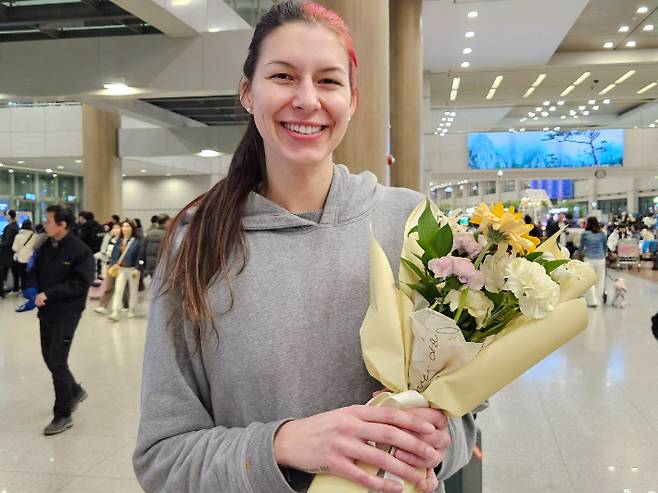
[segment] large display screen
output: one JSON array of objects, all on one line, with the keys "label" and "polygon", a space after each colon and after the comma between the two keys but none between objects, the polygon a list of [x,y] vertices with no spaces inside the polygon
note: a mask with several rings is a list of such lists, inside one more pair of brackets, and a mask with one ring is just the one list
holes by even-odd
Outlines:
[{"label": "large display screen", "polygon": [[580,130],[537,132],[504,132],[468,133],[468,164],[470,169],[546,168],[565,167],[583,167],[603,165],[610,166],[621,166],[623,162],[624,146],[623,129],[588,129]]},{"label": "large display screen", "polygon": [[546,191],[549,198],[553,200],[564,199],[572,199],[574,196],[574,180],[531,180],[528,185],[528,189],[542,189]]}]

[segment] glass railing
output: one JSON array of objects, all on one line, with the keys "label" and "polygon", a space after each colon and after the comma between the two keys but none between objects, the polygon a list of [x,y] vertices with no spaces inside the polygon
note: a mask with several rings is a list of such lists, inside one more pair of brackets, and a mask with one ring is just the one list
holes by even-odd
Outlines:
[{"label": "glass railing", "polygon": [[272,0],[225,0],[226,3],[239,15],[252,26],[255,26],[258,21],[263,14],[270,9],[275,2]]}]

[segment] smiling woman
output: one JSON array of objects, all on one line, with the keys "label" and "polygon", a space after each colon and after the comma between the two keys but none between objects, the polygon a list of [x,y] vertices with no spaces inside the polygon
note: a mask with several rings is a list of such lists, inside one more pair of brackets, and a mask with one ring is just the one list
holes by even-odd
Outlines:
[{"label": "smiling woman", "polygon": [[[263,493],[306,492],[314,473],[327,473],[352,480],[357,490],[402,491],[400,483],[366,472],[355,465],[357,460],[390,472],[416,485],[422,492],[443,491],[441,482],[469,461],[476,437],[472,414],[449,420],[441,411],[427,408],[402,410],[362,406],[378,388],[363,366],[358,332],[368,306],[368,234],[372,227],[391,259],[399,258],[406,219],[423,197],[412,190],[382,187],[371,172],[352,176],[346,166],[333,164],[333,152],[342,140],[357,106],[356,74],[358,63],[346,25],[337,15],[318,4],[287,0],[273,7],[257,25],[243,69],[239,98],[251,117],[247,129],[233,157],[228,174],[207,193],[193,201],[177,217],[164,243],[161,266],[155,276],[144,363],[142,415],[134,465],[144,491]],[[398,451],[391,455],[371,446],[370,442],[390,443]]]}]

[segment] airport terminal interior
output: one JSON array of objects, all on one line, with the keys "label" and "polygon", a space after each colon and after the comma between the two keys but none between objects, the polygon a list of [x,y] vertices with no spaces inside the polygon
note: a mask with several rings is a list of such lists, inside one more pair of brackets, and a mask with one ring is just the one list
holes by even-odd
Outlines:
[{"label": "airport terminal interior", "polygon": [[[489,407],[476,414],[480,437],[469,463],[444,485],[448,493],[656,493],[658,489],[658,270],[658,0],[318,0],[347,22],[358,58],[359,104],[332,159],[355,174],[371,171],[381,185],[414,189],[431,199],[466,232],[478,227],[482,202],[520,215],[539,243],[556,234],[560,255],[594,265],[598,280],[580,301],[587,318],[585,329],[555,347],[489,398]],[[227,176],[235,151],[253,115],[239,97],[244,61],[259,18],[280,2],[267,0],[0,0],[0,275],[0,445],[0,493],[130,493],[143,491],[132,463],[140,417],[143,361],[154,271],[161,242],[179,211]],[[35,253],[63,242],[52,239],[52,206],[70,208],[76,223],[71,233],[93,250],[96,268],[68,356],[69,367],[88,395],[76,394],[72,421],[48,434],[55,398],[52,375],[42,356],[38,288],[31,285],[28,270],[41,265]],[[593,234],[603,237],[600,256],[589,257],[584,245]],[[127,224],[136,242],[113,246]],[[142,242],[132,264],[125,264],[137,242]],[[322,48],[304,47],[302,53],[320,53]]]}]

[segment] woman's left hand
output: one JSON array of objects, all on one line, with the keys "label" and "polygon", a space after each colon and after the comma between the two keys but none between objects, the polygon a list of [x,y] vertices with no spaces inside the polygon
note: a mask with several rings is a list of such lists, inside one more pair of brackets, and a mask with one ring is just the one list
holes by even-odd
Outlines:
[{"label": "woman's left hand", "polygon": [[436,453],[434,459],[427,459],[408,452],[403,450],[396,451],[395,457],[408,464],[417,467],[429,469],[433,469],[443,462],[445,452],[451,444],[451,439],[448,427],[448,419],[442,411],[430,408],[413,408],[405,411],[431,423],[435,426],[435,431],[427,434],[411,433],[435,449]]}]

